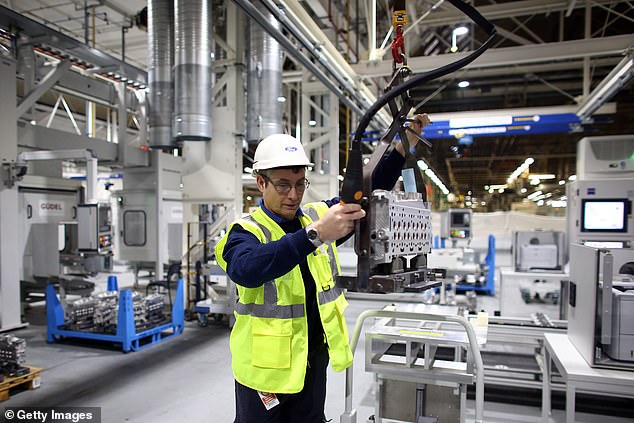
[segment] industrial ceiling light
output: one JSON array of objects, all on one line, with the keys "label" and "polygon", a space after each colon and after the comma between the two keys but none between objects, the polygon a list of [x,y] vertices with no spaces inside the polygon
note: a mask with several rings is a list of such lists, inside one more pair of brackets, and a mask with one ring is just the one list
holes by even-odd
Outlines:
[{"label": "industrial ceiling light", "polygon": [[565,184],[565,180],[560,180],[559,183],[559,185],[564,185]]},{"label": "industrial ceiling light", "polygon": [[529,179],[537,179],[544,180],[555,179],[556,176],[553,174],[530,174],[529,177]]},{"label": "industrial ceiling light", "polygon": [[317,122],[314,120],[309,120],[308,125],[312,127],[316,126]]},{"label": "industrial ceiling light", "polygon": [[519,166],[515,170],[509,177],[507,180],[507,183],[510,184],[516,179],[525,171],[527,170],[532,163],[534,163],[534,159],[530,157],[529,157]]},{"label": "industrial ceiling light", "polygon": [[465,80],[458,82],[458,87],[463,88],[465,88],[469,86],[470,84],[470,82],[466,80]]},{"label": "industrial ceiling light", "polygon": [[467,34],[469,30],[466,26],[460,26],[453,29],[452,34],[452,46],[450,50],[453,54],[454,53],[458,50],[457,41],[457,37],[460,36]]},{"label": "industrial ceiling light", "polygon": [[541,191],[536,191],[526,197],[530,200],[531,200],[537,197],[538,197],[544,193]]},{"label": "industrial ceiling light", "polygon": [[278,96],[277,98],[277,102],[281,103],[285,103],[286,101],[286,97],[284,96]]},{"label": "industrial ceiling light", "polygon": [[570,175],[568,178],[569,181],[575,181],[577,178],[576,174],[572,174],[574,175]]}]

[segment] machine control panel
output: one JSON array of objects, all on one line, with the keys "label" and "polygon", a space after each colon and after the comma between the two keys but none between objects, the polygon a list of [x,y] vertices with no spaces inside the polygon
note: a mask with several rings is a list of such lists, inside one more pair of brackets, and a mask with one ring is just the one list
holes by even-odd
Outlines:
[{"label": "machine control panel", "polygon": [[472,236],[472,209],[449,209],[441,216],[441,237],[446,239],[459,240],[469,240]]},{"label": "machine control panel", "polygon": [[102,254],[112,254],[113,227],[112,222],[112,212],[109,204],[82,204],[78,206],[78,247],[79,251],[84,252]]}]

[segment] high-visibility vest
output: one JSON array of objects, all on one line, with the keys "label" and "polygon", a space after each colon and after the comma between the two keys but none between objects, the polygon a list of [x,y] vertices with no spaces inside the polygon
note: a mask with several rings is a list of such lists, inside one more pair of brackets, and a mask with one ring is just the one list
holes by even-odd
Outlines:
[{"label": "high-visibility vest", "polygon": [[[231,333],[230,344],[234,377],[240,383],[258,391],[277,393],[296,393],[302,390],[307,366],[308,344],[308,328],[306,314],[305,288],[299,264],[288,273],[272,281],[265,281],[263,285],[253,288],[237,285],[239,298],[234,311],[236,321]],[[317,304],[328,347],[330,361],[335,371],[342,371],[351,365],[353,357],[348,342],[348,331],[343,312],[348,305],[342,289],[335,287],[334,276],[340,271],[335,242],[324,244],[307,256],[308,267],[316,284]],[[227,264],[222,256],[228,235],[233,225],[237,224],[254,235],[263,243],[279,240],[286,232],[259,207],[251,215],[233,222],[226,234],[216,246],[216,261],[226,272]],[[303,207],[304,215],[298,218],[304,227],[321,217],[329,208],[324,202],[309,204]]]}]

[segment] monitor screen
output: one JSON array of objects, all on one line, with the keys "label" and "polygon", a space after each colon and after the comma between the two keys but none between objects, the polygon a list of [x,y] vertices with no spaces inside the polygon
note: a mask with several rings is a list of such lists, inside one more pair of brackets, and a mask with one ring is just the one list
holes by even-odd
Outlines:
[{"label": "monitor screen", "polygon": [[582,201],[582,232],[627,232],[628,199],[586,199]]},{"label": "monitor screen", "polygon": [[464,227],[469,227],[470,213],[465,211],[452,211],[451,214],[451,226]]}]

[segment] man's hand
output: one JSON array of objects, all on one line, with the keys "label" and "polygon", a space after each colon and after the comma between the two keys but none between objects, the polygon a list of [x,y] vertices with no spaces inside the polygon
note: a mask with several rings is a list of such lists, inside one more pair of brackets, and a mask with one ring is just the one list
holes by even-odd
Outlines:
[{"label": "man's hand", "polygon": [[331,242],[341,238],[350,233],[354,228],[354,222],[359,219],[365,217],[365,212],[359,204],[351,203],[347,204],[337,204],[331,207],[318,221],[312,225],[318,231],[320,239],[324,242]]},{"label": "man's hand", "polygon": [[[413,150],[416,146],[419,141],[415,134],[421,135],[422,129],[432,123],[427,114],[417,114],[412,118],[413,122],[409,122],[409,128],[412,130],[405,130],[408,140],[410,149]],[[403,145],[399,142],[396,146],[397,151],[402,155],[405,156]]]}]

